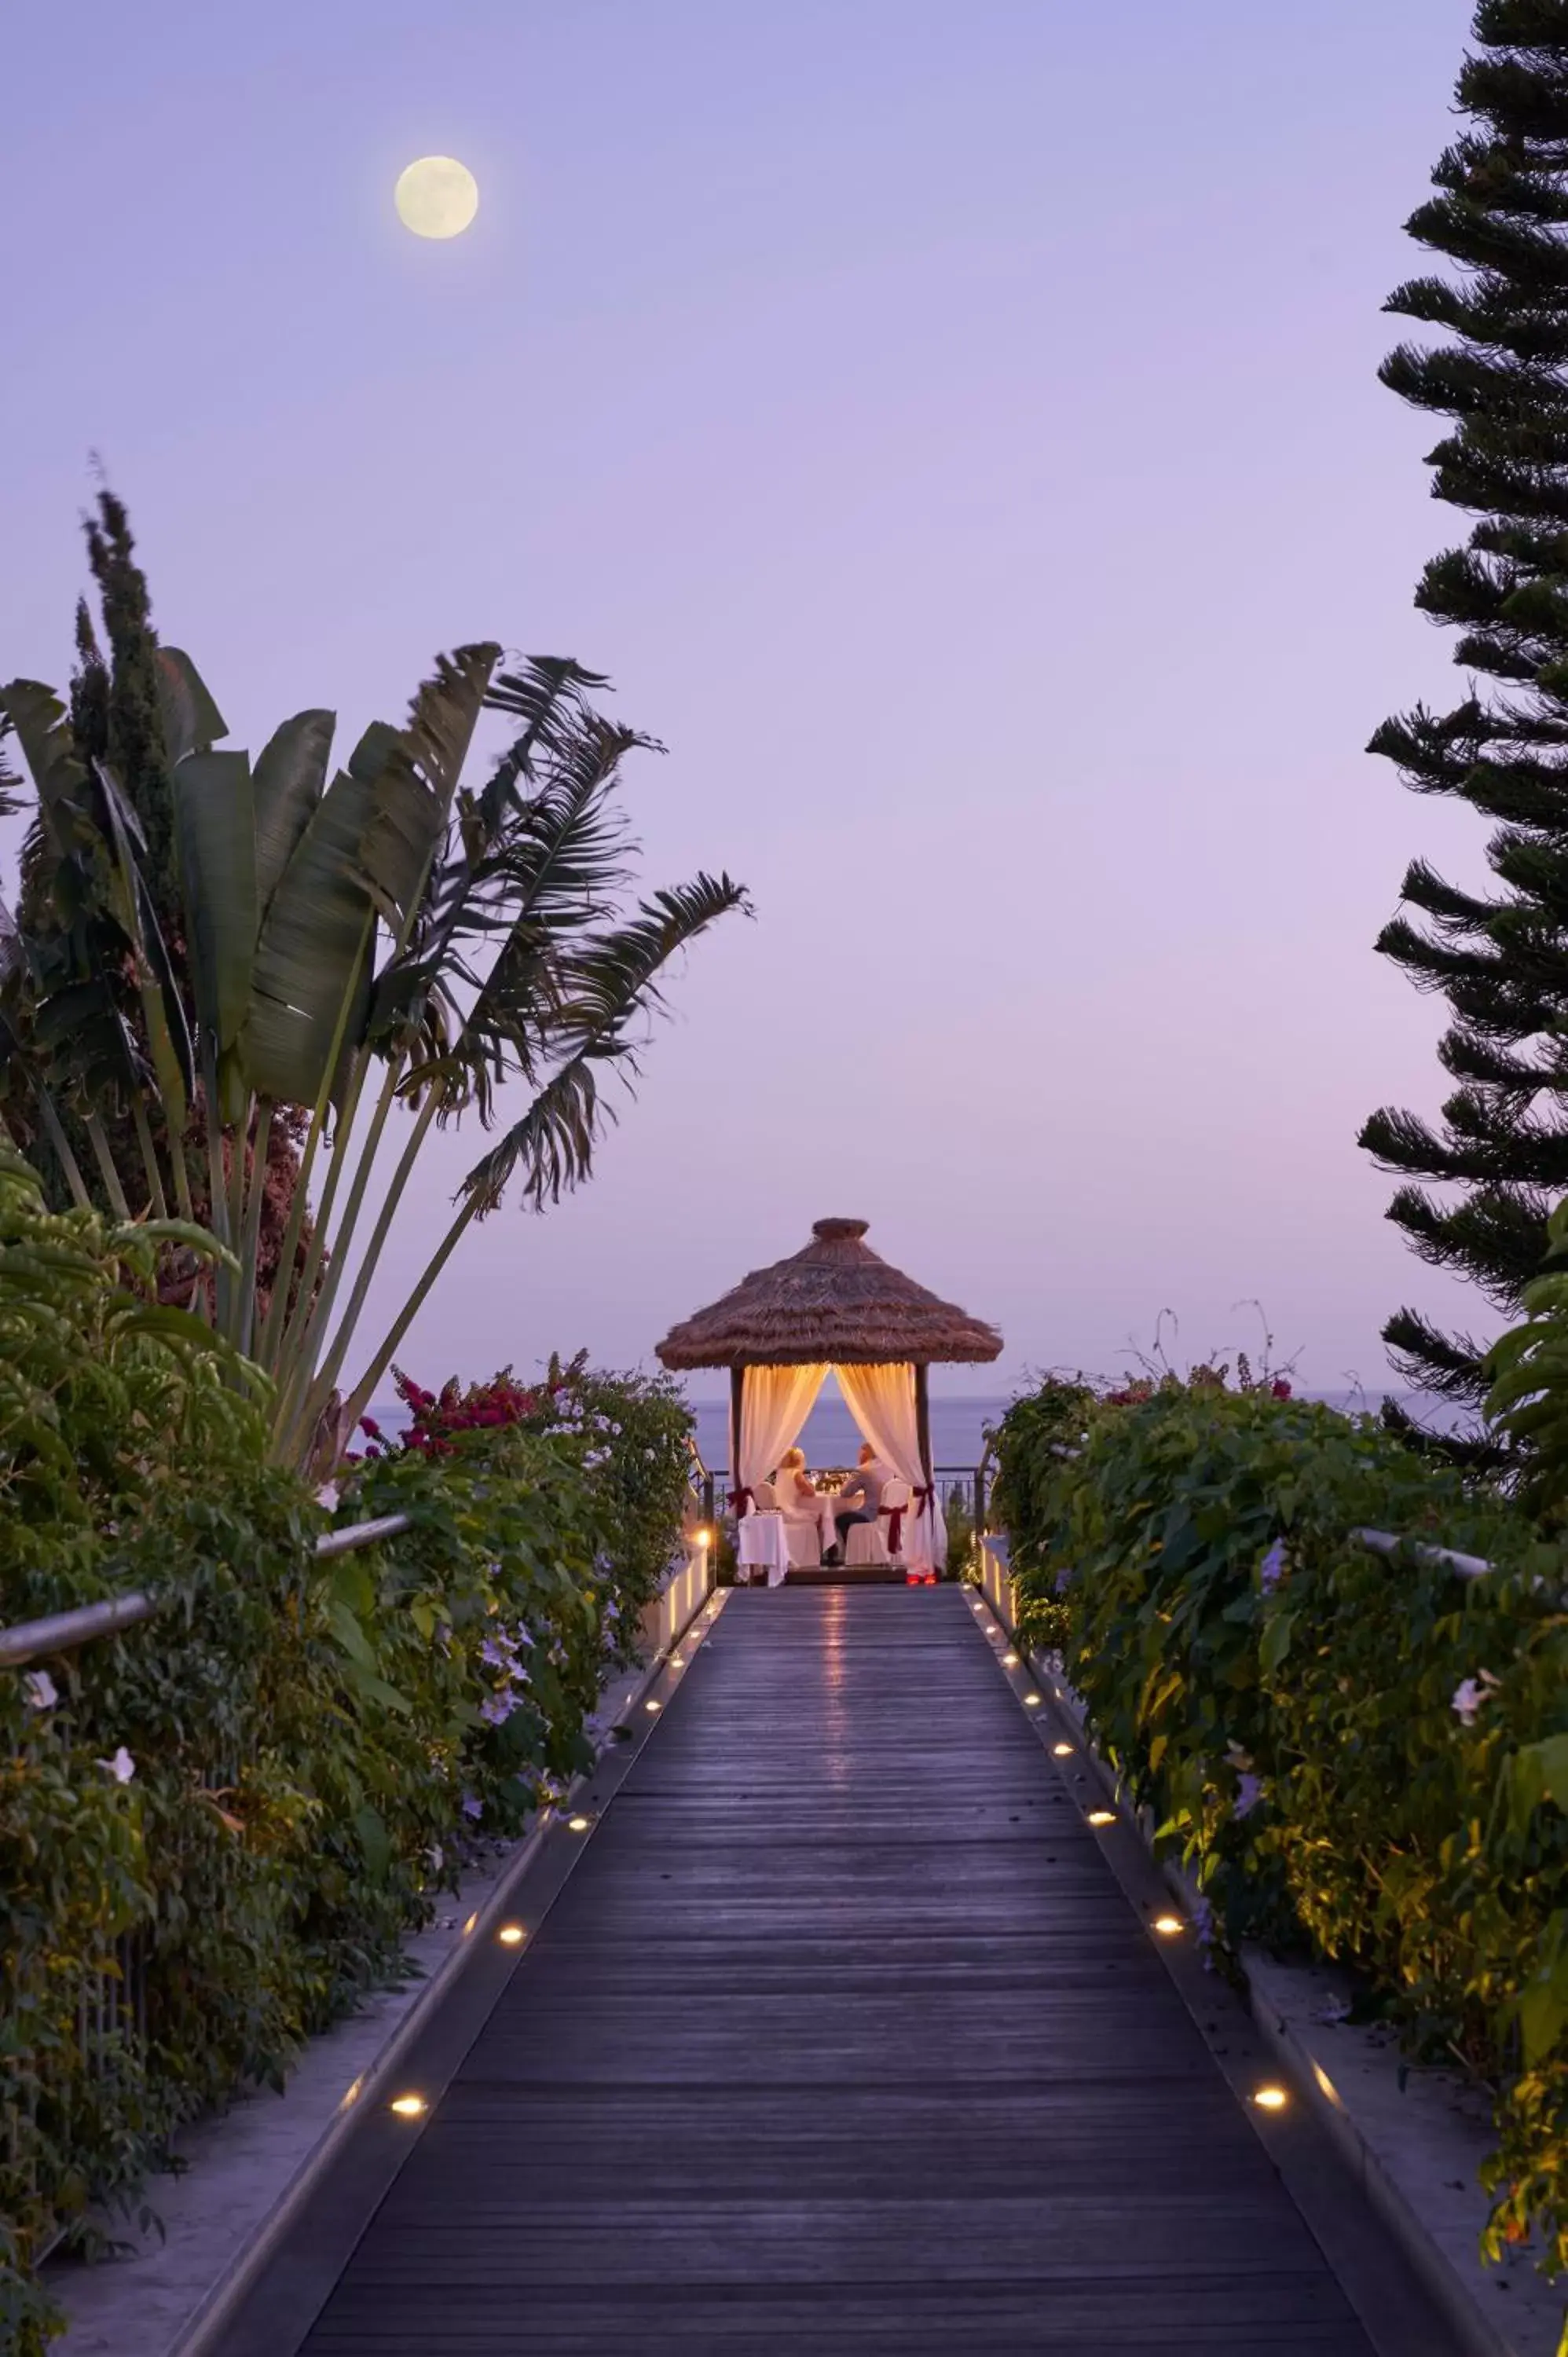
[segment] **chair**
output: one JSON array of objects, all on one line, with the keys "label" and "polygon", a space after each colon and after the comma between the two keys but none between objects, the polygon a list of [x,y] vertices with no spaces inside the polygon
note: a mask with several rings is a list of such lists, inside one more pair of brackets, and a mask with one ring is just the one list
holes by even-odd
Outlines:
[{"label": "chair", "polygon": [[772,1482],[759,1481],[753,1489],[758,1510],[779,1512],[784,1520],[788,1552],[791,1568],[818,1568],[822,1561],[822,1537],[819,1524],[804,1517],[786,1515],[778,1502],[776,1487]]},{"label": "chair", "polygon": [[[912,1492],[908,1482],[897,1477],[884,1483],[876,1521],[850,1525],[844,1556],[846,1566],[888,1566],[904,1564],[912,1511]],[[887,1534],[892,1528],[895,1511],[900,1512],[898,1549],[895,1553],[889,1549]]]}]

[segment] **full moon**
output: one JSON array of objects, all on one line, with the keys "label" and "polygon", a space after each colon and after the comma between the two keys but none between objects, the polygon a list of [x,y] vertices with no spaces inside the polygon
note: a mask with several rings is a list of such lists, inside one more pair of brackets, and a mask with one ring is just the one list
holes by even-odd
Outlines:
[{"label": "full moon", "polygon": [[403,224],[416,235],[432,239],[447,239],[465,231],[475,217],[479,201],[476,179],[462,163],[446,156],[425,156],[412,163],[399,175],[394,192],[395,208]]}]

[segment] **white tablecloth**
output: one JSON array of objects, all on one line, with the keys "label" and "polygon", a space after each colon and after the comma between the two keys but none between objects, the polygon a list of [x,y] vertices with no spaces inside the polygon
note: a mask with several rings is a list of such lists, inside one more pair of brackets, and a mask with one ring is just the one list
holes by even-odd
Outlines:
[{"label": "white tablecloth", "polygon": [[783,1515],[778,1512],[756,1511],[745,1516],[737,1525],[737,1577],[748,1582],[757,1569],[765,1570],[768,1586],[781,1585],[790,1566]]}]

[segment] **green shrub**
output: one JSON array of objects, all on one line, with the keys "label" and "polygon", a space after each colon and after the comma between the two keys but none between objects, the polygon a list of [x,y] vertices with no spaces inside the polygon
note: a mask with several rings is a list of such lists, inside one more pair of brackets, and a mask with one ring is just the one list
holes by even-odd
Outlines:
[{"label": "green shrub", "polygon": [[583,1727],[607,1664],[629,1654],[636,1620],[679,1536],[684,1422],[659,1386],[567,1371],[553,1429],[476,1426],[438,1451],[396,1450],[351,1469],[343,1514],[408,1512],[411,1531],[377,1548],[318,1561],[321,1507],[293,1474],[265,1465],[266,1421],[238,1365],[193,1321],[152,1301],[159,1237],[80,1213],[48,1215],[27,1166],[0,1157],[0,1618],[10,1623],[140,1587],[159,1600],[154,1619],[0,1681],[0,2344],[32,2357],[56,2323],[37,2276],[38,2257],[58,2237],[91,2242],[91,2216],[131,2201],[180,2123],[250,2085],[280,2083],[301,2042],[400,1969],[399,1948],[478,1837],[508,1835],[592,1758]]},{"label": "green shrub", "polygon": [[[1374,1424],[1258,1389],[1171,1382],[1096,1401],[1080,1387],[1052,1385],[1011,1414],[999,1439],[999,1508],[1010,1526],[1026,1611],[1066,1603],[1065,1664],[1105,1751],[1195,1873],[1222,1943],[1258,1936],[1343,1961],[1363,1976],[1417,2056],[1459,2061],[1494,2089],[1499,2147],[1487,2175],[1494,2203],[1487,2249],[1539,2231],[1552,2267],[1568,2263],[1568,1819],[1552,1789],[1568,1797],[1568,1629],[1561,1611],[1564,1559],[1509,1500],[1414,1455]],[[1391,1560],[1351,1539],[1367,1526],[1486,1556],[1498,1570],[1474,1580],[1405,1549]]]}]

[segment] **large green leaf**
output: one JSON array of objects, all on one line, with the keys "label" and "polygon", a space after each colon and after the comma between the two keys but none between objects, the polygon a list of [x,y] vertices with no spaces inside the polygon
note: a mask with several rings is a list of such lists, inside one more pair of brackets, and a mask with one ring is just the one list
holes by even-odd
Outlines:
[{"label": "large green leaf", "polygon": [[194,751],[204,749],[228,735],[228,726],[190,658],[181,649],[159,647],[156,651],[157,684],[166,759],[171,769]]},{"label": "large green leaf", "polygon": [[454,794],[501,649],[489,643],[459,648],[452,657],[439,657],[434,677],[423,683],[413,701],[405,728],[378,750],[384,754],[377,769],[378,797],[375,819],[366,834],[363,854],[365,871],[381,910],[395,931],[403,927],[423,889],[444,839]]},{"label": "large green leaf", "polygon": [[55,852],[64,855],[72,848],[79,837],[81,817],[81,799],[88,787],[88,773],[76,756],[64,706],[47,684],[17,678],[0,690],[0,704],[12,724],[37,794],[40,827]]},{"label": "large green leaf", "polygon": [[173,781],[187,932],[199,1021],[208,1028],[221,1058],[234,1048],[250,1010],[252,962],[258,926],[254,802],[248,754],[209,750],[188,754],[174,768]]},{"label": "large green leaf", "polygon": [[[250,1008],[242,1050],[251,1087],[282,1103],[314,1105],[329,1076],[327,1066],[346,1006],[367,999],[373,906],[361,872],[363,837],[376,813],[375,777],[356,776],[351,769],[338,773],[312,813],[273,893],[257,941]],[[352,1017],[345,1035],[352,1044],[357,1026]]]},{"label": "large green leaf", "polygon": [[324,791],[336,716],[328,710],[311,709],[297,714],[278,727],[255,763],[252,783],[255,820],[255,866],[258,909],[263,917],[273,893]]}]

